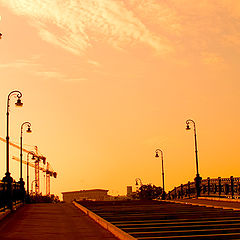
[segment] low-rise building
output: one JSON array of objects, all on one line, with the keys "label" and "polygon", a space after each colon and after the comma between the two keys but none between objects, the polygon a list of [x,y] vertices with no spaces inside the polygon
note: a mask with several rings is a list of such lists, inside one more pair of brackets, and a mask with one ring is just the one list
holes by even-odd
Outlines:
[{"label": "low-rise building", "polygon": [[85,190],[66,192],[62,192],[63,196],[63,201],[66,202],[70,203],[71,202],[74,200],[85,200],[102,201],[106,201],[110,199],[110,196],[106,193],[108,193],[108,190],[98,189],[93,189],[91,190]]}]

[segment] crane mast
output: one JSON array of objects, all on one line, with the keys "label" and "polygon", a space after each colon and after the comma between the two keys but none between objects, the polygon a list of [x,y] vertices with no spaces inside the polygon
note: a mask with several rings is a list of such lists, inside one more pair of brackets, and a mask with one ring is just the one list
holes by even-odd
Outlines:
[{"label": "crane mast", "polygon": [[46,178],[46,195],[49,196],[50,194],[50,173],[49,168],[49,164],[47,161],[47,165]]},{"label": "crane mast", "polygon": [[[35,161],[35,190],[36,194],[40,194],[39,193],[40,179],[39,174],[40,176],[39,171],[39,163],[40,161],[38,157],[37,158]],[[38,148],[36,145],[35,148],[36,155],[38,155]]]},{"label": "crane mast", "polygon": [[[52,170],[50,163],[47,162],[47,166],[46,168],[39,166],[39,170],[46,173],[46,195],[50,196],[50,177],[54,177],[55,178],[57,177],[57,173]],[[36,166],[35,161],[34,163],[28,162],[29,166],[35,168]],[[16,161],[20,162],[20,159],[14,156],[11,158]],[[26,164],[27,166],[27,161],[23,160],[22,159],[23,164]],[[36,190],[36,186],[35,184],[35,191],[37,194]],[[36,179],[36,177],[34,181],[35,183],[36,184]]]}]

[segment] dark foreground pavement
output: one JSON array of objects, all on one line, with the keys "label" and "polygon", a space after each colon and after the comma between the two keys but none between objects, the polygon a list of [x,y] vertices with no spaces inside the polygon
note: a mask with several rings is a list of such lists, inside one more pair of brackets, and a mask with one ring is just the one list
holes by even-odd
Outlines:
[{"label": "dark foreground pavement", "polygon": [[102,239],[113,240],[117,239],[109,232],[101,227],[81,211],[71,204],[62,203],[52,204],[42,203],[44,204],[36,204],[26,205],[22,207],[15,212],[6,217],[4,220],[0,221],[0,240],[53,240],[98,240]]}]

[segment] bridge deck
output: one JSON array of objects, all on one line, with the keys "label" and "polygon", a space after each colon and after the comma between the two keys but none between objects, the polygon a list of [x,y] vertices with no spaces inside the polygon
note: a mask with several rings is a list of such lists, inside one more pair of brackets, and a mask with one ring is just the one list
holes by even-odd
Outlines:
[{"label": "bridge deck", "polygon": [[[146,239],[150,240],[161,239],[198,239],[196,240],[202,239],[206,240],[215,239],[240,239],[240,210],[234,211],[230,209],[224,209],[219,206],[227,203],[214,201],[210,202],[220,207],[220,208],[200,206],[189,204],[183,204],[164,201],[120,201],[116,202],[79,202],[83,205],[95,213],[129,234],[138,239]],[[198,200],[182,200],[184,201],[193,202],[200,205],[204,204],[210,205],[207,200],[202,201]],[[232,204],[229,202],[228,206]]]},{"label": "bridge deck", "polygon": [[174,202],[187,203],[191,204],[195,204],[209,206],[218,207],[227,209],[227,208],[231,209],[240,210],[240,203],[239,201],[235,201],[230,199],[228,201],[224,199],[220,200],[216,200],[201,198],[197,199],[193,198],[194,199],[186,199],[174,200]]},{"label": "bridge deck", "polygon": [[73,205],[64,203],[64,204],[58,203],[60,204],[36,204],[26,205],[22,207],[15,212],[6,217],[5,219],[0,222],[0,240],[39,240],[43,239],[45,240],[49,239],[54,240],[73,240],[78,239],[85,240],[95,240],[99,239],[116,240],[116,238],[109,232],[101,227],[82,212],[74,207]]}]

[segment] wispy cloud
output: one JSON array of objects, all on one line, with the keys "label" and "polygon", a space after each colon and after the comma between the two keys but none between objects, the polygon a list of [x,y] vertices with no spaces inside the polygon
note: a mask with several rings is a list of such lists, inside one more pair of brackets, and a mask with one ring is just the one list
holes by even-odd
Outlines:
[{"label": "wispy cloud", "polygon": [[7,63],[4,63],[0,64],[0,69],[15,69],[23,71],[28,72],[37,77],[39,77],[43,79],[54,79],[64,81],[72,82],[83,81],[87,80],[87,78],[81,77],[75,77],[69,76],[59,71],[50,69],[50,67],[43,66],[42,64],[38,63],[37,63],[39,56],[34,56],[28,59],[19,59],[15,61]]},{"label": "wispy cloud", "polygon": [[102,65],[98,62],[93,60],[88,60],[88,63],[94,66],[99,67]]},{"label": "wispy cloud", "polygon": [[143,22],[139,18],[134,15],[132,11],[126,8],[124,1],[114,0],[87,0],[89,1],[69,0],[62,1],[46,0],[37,1],[29,0],[0,0],[4,5],[12,9],[16,14],[29,16],[31,24],[37,28],[42,39],[62,47],[76,54],[80,54],[90,46],[98,38],[102,39],[103,38],[113,46],[119,48],[123,47],[128,43],[132,43],[132,44],[140,42],[150,46],[157,51],[162,52],[168,51],[170,47],[161,37],[151,32]]},{"label": "wispy cloud", "polygon": [[65,78],[64,81],[70,82],[74,82],[85,81],[89,79],[82,77],[84,78]]},{"label": "wispy cloud", "polygon": [[220,65],[220,64],[222,65],[224,64],[224,60],[223,57],[220,56],[214,53],[207,52],[203,52],[202,55],[202,59],[203,63],[207,64],[208,65],[217,65],[215,64]]},{"label": "wispy cloud", "polygon": [[5,63],[0,64],[0,68],[16,68],[18,69],[28,67],[36,67],[41,66],[37,63],[32,61],[32,58],[31,60],[27,59],[20,59],[13,62]]},{"label": "wispy cloud", "polygon": [[128,49],[139,44],[143,44],[150,47],[157,53],[164,54],[170,52],[185,54],[186,58],[190,54],[197,55],[202,58],[201,52],[210,52],[215,55],[221,57],[221,49],[229,47],[240,43],[240,37],[239,33],[240,23],[240,2],[235,0],[203,0],[199,1],[179,0],[90,0],[43,0],[39,1],[29,0],[0,0],[1,4],[9,8],[17,14],[27,16],[30,22],[38,31],[41,38],[49,43],[54,44],[71,52],[77,55],[85,53],[87,49],[94,45],[98,41],[107,43],[112,46],[119,49]]},{"label": "wispy cloud", "polygon": [[36,76],[37,75],[41,77],[48,78],[52,78],[61,79],[65,78],[65,75],[59,72],[55,71],[40,71],[36,72]]},{"label": "wispy cloud", "polygon": [[35,73],[36,75],[46,79],[55,79],[64,81],[69,82],[74,82],[85,81],[88,79],[86,78],[73,78],[66,75],[60,72],[56,71],[39,71]]}]

